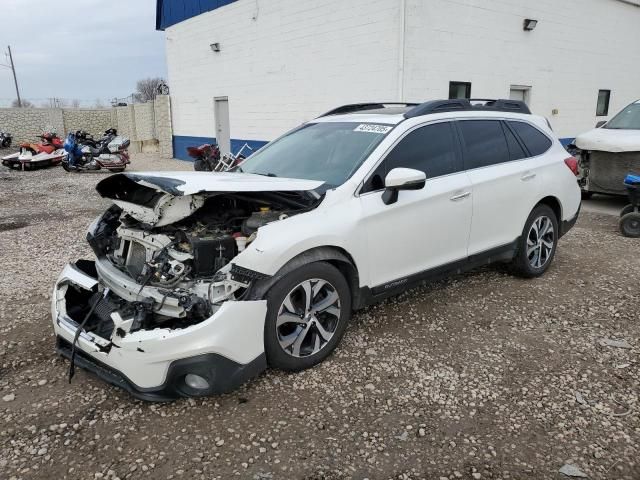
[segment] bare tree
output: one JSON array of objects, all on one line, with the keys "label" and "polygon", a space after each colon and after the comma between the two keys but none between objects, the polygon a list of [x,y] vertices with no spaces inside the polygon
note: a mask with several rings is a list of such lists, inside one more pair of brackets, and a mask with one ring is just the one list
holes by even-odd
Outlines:
[{"label": "bare tree", "polygon": [[77,99],[73,99],[71,102],[71,106],[76,109],[80,107],[80,101]]},{"label": "bare tree", "polygon": [[[30,101],[25,99],[21,99],[21,107],[24,108],[34,108],[34,104]],[[17,99],[14,99],[11,105],[14,109],[20,106]]]},{"label": "bare tree", "polygon": [[141,102],[145,102],[150,100],[154,100],[157,94],[159,85],[165,81],[161,78],[157,77],[158,78],[148,78],[137,81],[136,87],[135,100]]},{"label": "bare tree", "polygon": [[96,108],[104,108],[104,106],[102,100],[99,98],[98,97],[95,101],[94,106]]}]

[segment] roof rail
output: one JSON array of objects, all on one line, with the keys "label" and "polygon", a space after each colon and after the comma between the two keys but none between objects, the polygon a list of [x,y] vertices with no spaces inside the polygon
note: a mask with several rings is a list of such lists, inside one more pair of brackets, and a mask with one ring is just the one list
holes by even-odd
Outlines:
[{"label": "roof rail", "polygon": [[451,99],[449,100],[434,100],[422,103],[404,114],[405,118],[410,118],[435,113],[458,111],[497,111],[527,114],[532,114],[526,103],[521,101],[505,99]]},{"label": "roof rail", "polygon": [[349,104],[338,107],[327,112],[319,116],[318,118],[334,115],[342,114],[355,113],[361,111],[380,109],[387,108],[387,106],[392,106],[396,107],[400,106],[411,107],[417,107],[419,103],[395,102],[378,102],[376,103],[367,103]]}]

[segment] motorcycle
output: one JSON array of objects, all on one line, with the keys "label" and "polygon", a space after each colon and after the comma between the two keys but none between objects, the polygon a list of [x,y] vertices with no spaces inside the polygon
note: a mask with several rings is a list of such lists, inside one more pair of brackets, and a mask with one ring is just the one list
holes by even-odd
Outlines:
[{"label": "motorcycle", "polygon": [[12,136],[9,132],[0,131],[0,148],[8,148],[11,146],[12,140]]},{"label": "motorcycle", "polygon": [[23,170],[26,170],[38,167],[55,166],[61,163],[67,154],[63,148],[62,141],[55,132],[45,132],[37,137],[42,141],[39,143],[22,143],[20,146],[20,151],[2,158],[2,164],[11,168],[19,167]]},{"label": "motorcycle", "polygon": [[78,131],[74,133],[69,133],[64,143],[64,149],[69,155],[62,163],[63,169],[68,172],[106,169],[115,173],[124,171],[130,160],[128,150],[130,139],[117,135],[116,129],[108,129],[102,138],[96,141],[90,135],[83,131]]},{"label": "motorcycle", "polygon": [[241,148],[237,154],[230,152],[222,156],[217,145],[205,144],[198,147],[188,147],[187,151],[190,156],[195,159],[194,164],[194,170],[199,171],[225,172],[233,169],[245,160],[247,156],[243,153],[246,149],[254,151],[246,142]]},{"label": "motorcycle", "polygon": [[220,159],[220,151],[217,145],[205,144],[198,147],[188,147],[187,152],[190,157],[194,158],[194,170],[199,171],[213,171]]}]

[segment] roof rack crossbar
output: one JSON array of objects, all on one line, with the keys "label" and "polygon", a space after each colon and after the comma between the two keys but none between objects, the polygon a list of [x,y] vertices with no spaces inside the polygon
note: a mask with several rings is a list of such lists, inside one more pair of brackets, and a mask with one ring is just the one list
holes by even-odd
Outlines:
[{"label": "roof rack crossbar", "polygon": [[362,111],[382,109],[388,106],[394,106],[417,107],[419,103],[395,102],[376,102],[374,103],[362,103],[342,105],[342,106],[335,108],[319,116],[318,118],[334,115],[343,114],[354,113]]},{"label": "roof rack crossbar", "polygon": [[449,100],[434,100],[423,103],[417,106],[404,114],[405,118],[410,118],[435,113],[459,111],[497,111],[527,114],[532,114],[526,103],[517,100],[503,99],[451,99]]}]

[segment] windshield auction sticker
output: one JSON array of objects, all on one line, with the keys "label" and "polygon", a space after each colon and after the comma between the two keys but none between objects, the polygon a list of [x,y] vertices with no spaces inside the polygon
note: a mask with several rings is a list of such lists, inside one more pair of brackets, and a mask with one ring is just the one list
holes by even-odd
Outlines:
[{"label": "windshield auction sticker", "polygon": [[372,133],[385,134],[389,132],[393,127],[389,126],[373,124],[361,124],[353,130],[357,132]]}]

